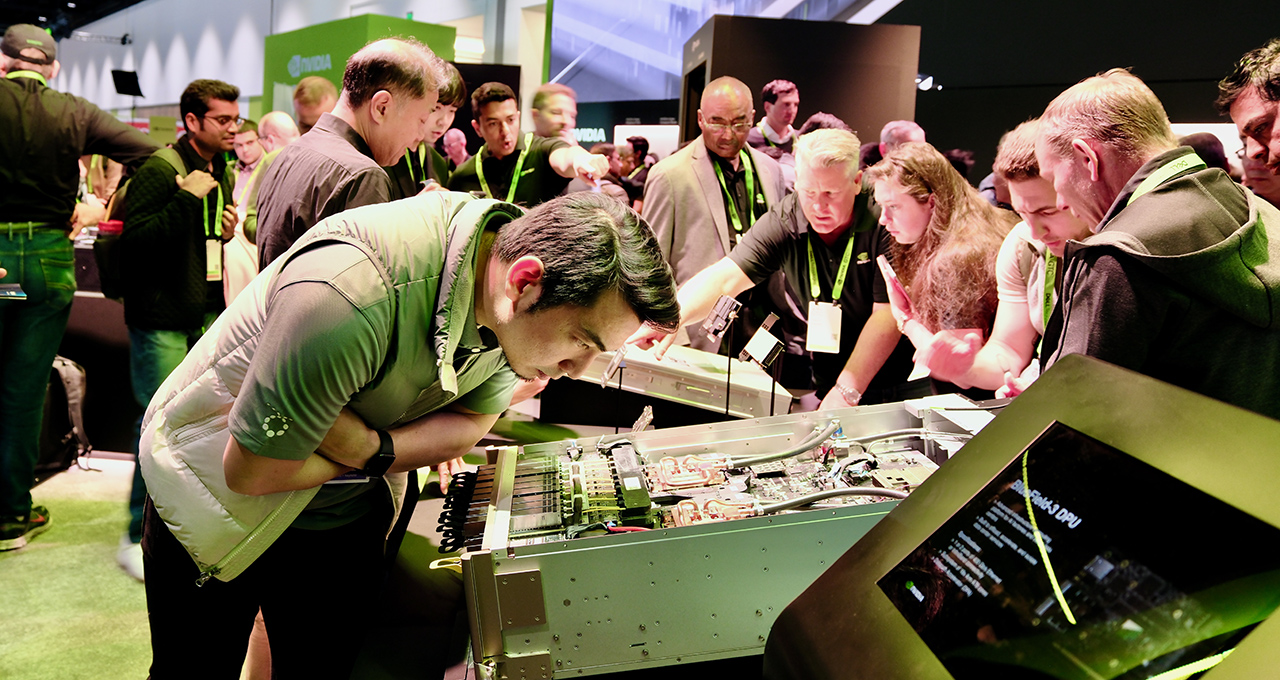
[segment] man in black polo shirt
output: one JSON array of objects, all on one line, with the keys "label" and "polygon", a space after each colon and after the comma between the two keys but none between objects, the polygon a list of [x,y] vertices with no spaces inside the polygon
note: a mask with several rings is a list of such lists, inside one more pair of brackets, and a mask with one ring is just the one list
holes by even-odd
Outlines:
[{"label": "man in black polo shirt", "polygon": [[[911,367],[912,350],[898,332],[891,313],[884,282],[875,264],[876,256],[889,253],[890,238],[878,222],[878,212],[868,192],[860,192],[859,141],[852,133],[840,130],[820,130],[801,137],[796,143],[797,169],[796,190],[755,223],[729,255],[690,278],[679,290],[682,326],[705,318],[721,295],[736,296],[782,269],[800,304],[808,309],[808,350],[812,353],[815,385],[824,409],[896,400],[928,394],[927,384],[917,393],[903,386]],[[657,343],[660,357],[676,338],[641,329],[631,340],[642,347]]]},{"label": "man in black polo shirt", "polygon": [[448,188],[453,191],[478,192],[488,197],[517,204],[528,208],[560,195],[575,176],[591,184],[609,172],[609,162],[604,156],[590,153],[580,147],[570,145],[562,139],[538,137],[531,133],[521,135],[519,107],[513,91],[506,84],[491,82],[480,85],[472,95],[473,127],[485,142],[478,153],[457,169],[450,178]]},{"label": "man in black polo shirt", "polygon": [[52,90],[46,82],[57,76],[56,42],[46,31],[27,23],[9,26],[0,46],[0,160],[0,284],[19,284],[27,299],[0,299],[0,444],[0,551],[22,548],[30,538],[47,528],[49,515],[44,507],[32,506],[31,488],[39,452],[39,433],[52,362],[66,328],[76,285],[72,236],[103,218],[104,206],[76,202],[79,183],[78,157],[98,153],[136,168],[158,147],[150,138],[83,99]]},{"label": "man in black polo shirt", "polygon": [[265,172],[258,196],[257,238],[260,271],[286,251],[300,236],[322,219],[354,207],[387,202],[393,198],[392,181],[382,167],[393,165],[425,136],[427,122],[437,102],[438,90],[444,78],[441,60],[425,46],[412,40],[389,38],[368,44],[349,59],[344,72],[342,93],[333,112],[322,114],[315,126],[295,143],[285,148]]}]

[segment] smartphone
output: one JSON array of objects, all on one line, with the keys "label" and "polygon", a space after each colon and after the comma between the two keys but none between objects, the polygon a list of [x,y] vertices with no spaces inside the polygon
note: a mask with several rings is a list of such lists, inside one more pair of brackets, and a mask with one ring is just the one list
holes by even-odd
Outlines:
[{"label": "smartphone", "polygon": [[27,298],[26,294],[21,288],[20,284],[0,284],[0,299],[12,299],[23,300]]}]

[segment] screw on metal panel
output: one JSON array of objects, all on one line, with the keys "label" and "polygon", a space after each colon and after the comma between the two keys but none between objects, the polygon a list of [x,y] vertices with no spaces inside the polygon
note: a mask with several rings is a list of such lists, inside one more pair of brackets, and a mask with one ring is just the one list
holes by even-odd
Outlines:
[{"label": "screw on metal panel", "polygon": [[648,650],[646,649],[642,649],[642,656],[648,656],[649,654]]},{"label": "screw on metal panel", "polygon": [[640,624],[639,626],[639,630],[641,631],[645,631],[646,630],[646,626],[644,624]]},{"label": "screw on metal panel", "polygon": [[503,578],[501,582],[505,585],[508,583],[507,579]]},{"label": "screw on metal panel", "polygon": [[762,643],[764,643],[766,640],[764,636],[758,636],[758,641]]},{"label": "screw on metal panel", "polygon": [[762,611],[758,609],[755,612],[756,616],[762,616]]},{"label": "screw on metal panel", "polygon": [[558,642],[559,642],[560,638],[561,637],[557,634],[553,634],[553,641]]},{"label": "screw on metal panel", "polygon": [[561,660],[557,660],[556,663],[557,667],[561,667],[562,666],[562,662]]},{"label": "screw on metal panel", "polygon": [[536,616],[534,617],[535,621],[536,622],[540,622],[540,617]]},{"label": "screw on metal panel", "polygon": [[571,600],[570,599],[566,599],[563,601],[563,605],[567,607],[572,605],[571,604]]}]

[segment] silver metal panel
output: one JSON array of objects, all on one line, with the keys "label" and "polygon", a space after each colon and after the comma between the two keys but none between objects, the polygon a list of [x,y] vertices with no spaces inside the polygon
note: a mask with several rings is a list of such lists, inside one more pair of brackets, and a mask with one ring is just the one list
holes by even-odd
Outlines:
[{"label": "silver metal panel", "polygon": [[[622,368],[604,385],[632,392],[722,413],[726,406],[726,373],[733,388],[729,399],[729,413],[739,418],[766,417],[771,413],[784,414],[788,412],[792,397],[783,387],[774,384],[770,376],[753,363],[740,361],[683,346],[672,346],[662,361],[655,359],[651,351],[629,347]],[[615,353],[609,352],[598,355],[580,379],[598,385]],[[775,403],[771,412],[769,399],[771,392]]]}]

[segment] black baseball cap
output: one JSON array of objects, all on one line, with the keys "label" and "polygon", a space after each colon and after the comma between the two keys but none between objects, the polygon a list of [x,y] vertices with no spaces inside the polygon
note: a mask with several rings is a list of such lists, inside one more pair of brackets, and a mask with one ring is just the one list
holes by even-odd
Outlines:
[{"label": "black baseball cap", "polygon": [[[34,25],[28,24],[17,24],[9,27],[5,32],[0,48],[4,55],[33,64],[42,65],[52,64],[56,58],[56,42],[48,32]],[[43,54],[42,58],[23,53],[24,50],[37,50]]]}]

